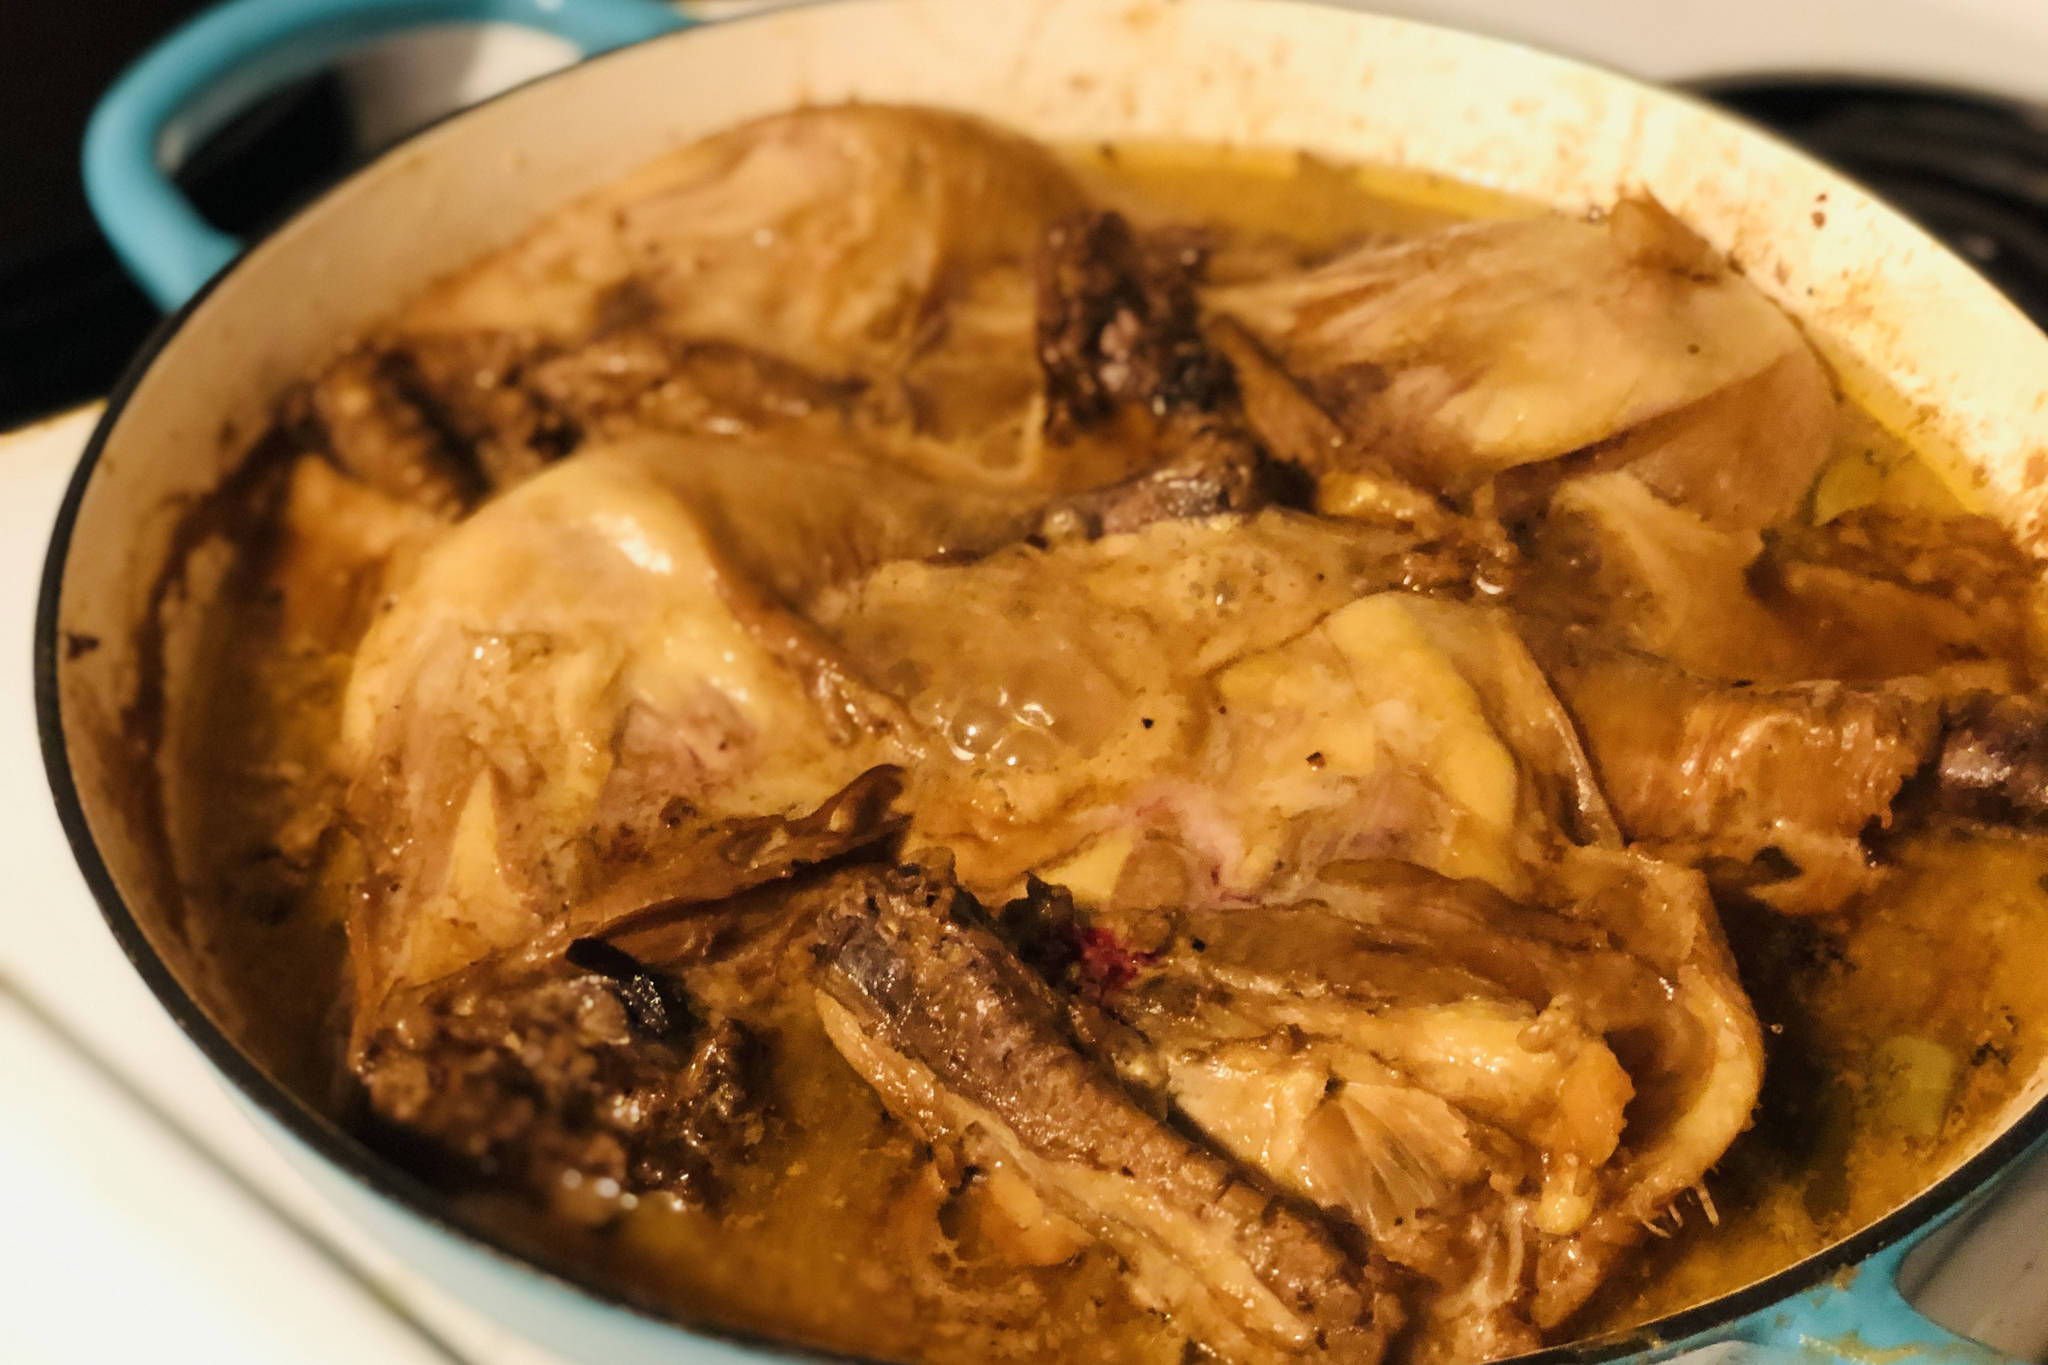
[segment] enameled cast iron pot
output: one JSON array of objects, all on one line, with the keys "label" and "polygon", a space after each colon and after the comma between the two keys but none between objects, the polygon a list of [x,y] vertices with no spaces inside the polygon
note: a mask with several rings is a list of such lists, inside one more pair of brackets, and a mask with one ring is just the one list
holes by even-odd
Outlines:
[{"label": "enameled cast iron pot", "polygon": [[[114,392],[61,508],[42,589],[34,658],[42,742],[56,803],[85,876],[137,970],[281,1145],[339,1202],[421,1270],[500,1319],[578,1360],[705,1364],[778,1355],[774,1345],[686,1328],[633,1309],[574,1269],[514,1256],[463,1222],[446,1199],[338,1129],[272,1080],[237,1046],[238,1016],[189,940],[158,830],[156,758],[123,738],[153,635],[138,630],[183,507],[231,472],[279,391],[344,337],[564,203],[718,127],[808,101],[915,101],[975,111],[1045,139],[1160,137],[1304,148],[1325,156],[1440,172],[1577,213],[1644,188],[1708,236],[1803,324],[1849,388],[1944,464],[1958,489],[2037,548],[2048,548],[2048,340],[1972,271],[1886,206],[1807,158],[1684,97],[1518,46],[1295,0],[842,0],[694,30],[652,0],[237,0],[184,28],[124,77],[97,114],[85,148],[88,185],[105,227],[138,278],[175,311]],[[446,120],[391,151],[247,250],[201,223],[160,169],[251,89],[306,70],[360,40],[420,24],[478,20],[521,22],[603,55]],[[1894,1284],[1906,1252],[2048,1134],[2048,1071],[2043,1071],[1966,1161],[1935,1171],[1915,1198],[1842,1243],[1745,1289],[1627,1335],[1542,1352],[1545,1362],[1665,1357],[1690,1348],[1788,1358],[1996,1360],[1913,1313]],[[177,697],[182,631],[163,635],[171,698]]]}]

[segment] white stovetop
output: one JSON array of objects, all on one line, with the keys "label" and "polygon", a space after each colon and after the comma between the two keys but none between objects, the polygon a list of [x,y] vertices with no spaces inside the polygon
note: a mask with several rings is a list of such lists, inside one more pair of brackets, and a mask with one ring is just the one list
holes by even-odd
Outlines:
[{"label": "white stovetop", "polygon": [[0,676],[0,968],[0,1360],[12,1365],[97,1365],[128,1360],[207,1365],[445,1365],[450,1361],[543,1365],[554,1360],[433,1292],[334,1214],[245,1117],[121,955],[74,866],[51,804],[35,736],[28,649],[43,552],[62,491],[97,413],[88,409],[0,440],[0,640],[9,644]]}]

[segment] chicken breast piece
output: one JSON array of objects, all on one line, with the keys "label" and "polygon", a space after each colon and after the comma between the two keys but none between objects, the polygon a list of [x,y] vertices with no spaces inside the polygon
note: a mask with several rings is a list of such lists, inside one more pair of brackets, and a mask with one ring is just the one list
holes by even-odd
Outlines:
[{"label": "chicken breast piece", "polygon": [[789,644],[787,619],[726,563],[706,519],[633,458],[586,456],[557,467],[499,499],[438,541],[373,623],[357,651],[345,699],[339,761],[350,783],[346,810],[369,864],[353,932],[360,1029],[374,1020],[377,1003],[394,985],[423,983],[532,939],[596,889],[614,856],[727,817],[793,815],[816,807],[890,752],[867,726],[826,706]]},{"label": "chicken breast piece", "polygon": [[[1244,325],[1273,352],[1354,448],[1377,456],[1430,489],[1466,494],[1503,470],[1581,450],[1751,379],[1806,346],[1788,319],[1687,228],[1651,200],[1625,200],[1598,223],[1551,216],[1457,226],[1409,240],[1368,245],[1301,272],[1208,290],[1204,304]],[[1768,453],[1788,467],[1771,481],[1801,490],[1827,449],[1808,442]],[[1681,491],[1693,480],[1670,477],[1693,462],[1667,450],[1665,481]]]},{"label": "chicken breast piece", "polygon": [[[1187,895],[1257,900],[1333,857],[1406,854],[1513,883],[1523,814],[1543,818],[1523,793],[1521,770],[1488,721],[1486,703],[1433,636],[1456,607],[1384,589],[1419,580],[1458,579],[1459,555],[1401,530],[1331,523],[1270,509],[1252,517],[1164,522],[1090,542],[1012,546],[968,565],[897,562],[818,597],[813,617],[855,669],[900,700],[934,760],[913,774],[914,838],[954,851],[963,881],[979,895],[1008,896],[1031,870],[1072,880],[1095,868],[1088,890],[1106,895],[1137,840],[1156,831],[1180,851]],[[1552,736],[1569,744],[1569,723],[1555,721]]]},{"label": "chicken breast piece", "polygon": [[512,330],[579,347],[622,328],[689,345],[720,344],[804,371],[815,385],[853,386],[860,421],[894,433],[896,454],[919,468],[999,484],[1060,483],[1060,472],[1039,465],[1025,434],[1039,379],[1034,351],[1032,262],[1050,224],[1083,208],[1081,193],[1051,151],[979,120],[935,110],[851,105],[805,109],[754,120],[677,151],[543,224],[523,240],[431,292],[401,322],[407,332]]},{"label": "chicken breast piece", "polygon": [[962,114],[875,105],[808,108],[749,121],[680,149],[553,218],[527,238],[427,294],[410,312],[411,324],[429,330],[444,316],[466,326],[528,327],[540,316],[564,339],[588,335],[610,290],[633,279],[657,304],[663,329],[677,336],[723,337],[831,374],[907,359],[930,308],[946,303],[945,291],[993,265],[1026,266],[1050,222],[1081,207],[1080,194],[1055,158],[1038,144]]}]

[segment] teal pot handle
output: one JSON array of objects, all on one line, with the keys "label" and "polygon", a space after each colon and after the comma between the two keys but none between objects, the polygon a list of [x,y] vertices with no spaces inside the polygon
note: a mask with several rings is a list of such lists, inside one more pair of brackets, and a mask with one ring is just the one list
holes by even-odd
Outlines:
[{"label": "teal pot handle", "polygon": [[427,25],[509,23],[559,37],[587,56],[688,26],[690,21],[657,0],[231,0],[183,25],[126,71],[96,106],[83,145],[83,179],[94,215],[130,274],[166,310],[180,305],[241,251],[241,242],[204,221],[169,178],[188,149],[213,126],[261,93],[319,69],[364,42]]},{"label": "teal pot handle", "polygon": [[1923,1241],[1972,1204],[1967,1201],[1950,1214],[1856,1266],[1847,1267],[1827,1283],[1768,1308],[1740,1324],[1733,1336],[1750,1347],[1741,1358],[1761,1365],[1939,1365],[2032,1365],[1943,1327],[1920,1313],[1903,1296],[1897,1282],[1902,1265]]}]

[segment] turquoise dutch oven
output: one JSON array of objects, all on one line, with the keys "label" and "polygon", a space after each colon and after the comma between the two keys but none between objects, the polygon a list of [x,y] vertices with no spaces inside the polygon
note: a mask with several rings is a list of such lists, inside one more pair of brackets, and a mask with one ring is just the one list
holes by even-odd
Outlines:
[{"label": "turquoise dutch oven", "polygon": [[[1325,156],[1438,172],[1576,212],[1646,188],[1703,232],[1800,321],[1849,387],[1948,461],[1944,474],[2039,549],[2048,498],[2048,340],[1969,268],[1861,189],[1782,145],[1685,97],[1511,44],[1296,0],[1024,0],[999,6],[952,0],[838,0],[696,29],[652,0],[234,0],[172,35],[124,76],[96,112],[84,149],[91,202],[123,260],[170,315],[113,393],[59,514],[42,589],[34,659],[42,744],[56,802],[83,873],[134,965],[271,1136],[340,1204],[422,1272],[503,1322],[574,1359],[617,1364],[787,1359],[787,1348],[649,1314],[572,1266],[497,1246],[436,1191],[378,1156],[265,1074],[237,1044],[238,1015],[182,927],[177,880],[163,853],[155,756],[130,742],[121,720],[155,669],[176,695],[184,636],[179,619],[138,633],[154,580],[176,552],[174,510],[231,473],[280,390],[334,344],[558,206],[711,129],[806,101],[909,101],[973,110],[1043,138],[1170,137],[1303,148]],[[374,38],[429,24],[511,22],[557,36],[591,59],[438,123],[387,153],[250,246],[209,227],[178,194],[165,171],[211,125],[256,94]],[[1526,1356],[1529,1362],[1653,1361],[1699,1350],[1771,1360],[1992,1362],[1998,1355],[1917,1315],[1896,1288],[1902,1261],[2048,1135],[2048,1074],[2034,1076],[1983,1142],[1900,1207],[1832,1247],[1736,1292],[1629,1332]],[[103,642],[88,653],[58,647],[74,634]]]}]

